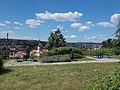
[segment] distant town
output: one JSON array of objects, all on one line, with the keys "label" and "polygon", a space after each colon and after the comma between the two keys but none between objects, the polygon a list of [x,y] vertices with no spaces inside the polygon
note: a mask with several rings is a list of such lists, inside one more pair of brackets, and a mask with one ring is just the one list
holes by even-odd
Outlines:
[{"label": "distant town", "polygon": [[[8,39],[2,38],[4,39],[0,39],[0,50],[6,50],[8,48],[10,50],[12,50],[15,51],[13,50],[18,51],[28,49],[33,49],[31,50],[36,49],[37,49],[38,43],[39,45],[39,40],[29,40],[15,39]],[[71,43],[67,42],[67,46],[71,46],[80,48],[84,49],[82,48],[88,49],[92,49],[99,48],[101,45],[101,43],[86,42],[72,42],[74,43],[70,42]],[[42,48],[45,48],[45,46],[47,42],[48,41],[40,41],[40,42],[42,46]]]}]

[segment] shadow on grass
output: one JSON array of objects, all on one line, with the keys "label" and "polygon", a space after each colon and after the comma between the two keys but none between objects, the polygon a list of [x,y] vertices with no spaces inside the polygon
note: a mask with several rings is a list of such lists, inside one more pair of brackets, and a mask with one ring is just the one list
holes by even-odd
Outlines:
[{"label": "shadow on grass", "polygon": [[6,74],[12,72],[14,70],[6,69],[0,69],[0,75]]}]

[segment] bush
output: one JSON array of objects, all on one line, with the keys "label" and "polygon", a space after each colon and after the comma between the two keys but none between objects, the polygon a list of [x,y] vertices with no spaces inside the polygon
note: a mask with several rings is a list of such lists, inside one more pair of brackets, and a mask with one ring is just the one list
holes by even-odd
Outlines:
[{"label": "bush", "polygon": [[78,59],[83,58],[83,55],[81,55],[77,53],[73,53],[73,59]]},{"label": "bush", "polygon": [[3,62],[1,58],[0,59],[0,68],[1,70],[3,66]]},{"label": "bush", "polygon": [[43,53],[39,56],[42,58],[47,56],[60,55],[69,54],[71,52],[68,50],[72,49],[72,53],[76,53],[82,55],[83,55],[82,52],[83,51],[79,48],[75,47],[58,47],[60,48],[56,48],[49,51],[45,53]]},{"label": "bush", "polygon": [[94,79],[94,82],[91,89],[94,90],[120,90],[120,69],[115,70],[114,72],[102,79],[100,80],[98,77],[95,81]]},{"label": "bush", "polygon": [[5,50],[0,50],[0,55],[2,58],[3,59],[7,59],[9,55],[9,51]]},{"label": "bush", "polygon": [[118,47],[114,48],[114,52],[113,50],[114,54],[115,55],[120,55],[120,47]]},{"label": "bush", "polygon": [[111,48],[100,48],[102,49],[92,50],[87,50],[85,51],[85,55],[94,56],[99,52],[103,53],[105,55],[113,55],[114,53],[114,49],[113,48],[109,49]]},{"label": "bush", "polygon": [[59,62],[67,62],[71,61],[69,55],[67,54],[65,55],[56,55],[44,57],[45,58],[41,61],[46,63]]},{"label": "bush", "polygon": [[96,55],[97,52],[101,52],[105,55],[120,55],[120,48],[118,47],[114,47],[116,48],[103,48],[95,50],[87,50],[83,53],[86,55],[92,56]]}]

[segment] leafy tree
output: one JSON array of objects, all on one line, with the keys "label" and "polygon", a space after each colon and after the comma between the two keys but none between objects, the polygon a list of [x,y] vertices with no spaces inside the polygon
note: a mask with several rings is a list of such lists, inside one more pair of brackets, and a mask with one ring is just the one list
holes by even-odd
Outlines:
[{"label": "leafy tree", "polygon": [[58,29],[55,31],[50,33],[50,35],[48,39],[48,43],[46,45],[47,48],[50,49],[59,47],[64,46],[66,46],[66,42],[65,39],[61,33],[59,29]]},{"label": "leafy tree", "polygon": [[120,16],[118,16],[118,24],[117,29],[115,33],[116,34],[114,34],[117,39],[113,39],[112,41],[112,39],[108,39],[108,40],[102,42],[102,46],[107,48],[111,48],[120,47]]},{"label": "leafy tree", "polygon": [[118,16],[118,24],[117,29],[115,35],[115,36],[117,39],[116,46],[120,46],[120,16]]},{"label": "leafy tree", "polygon": [[119,29],[116,30],[115,37],[118,37],[116,38],[120,40],[120,16],[118,16],[118,24],[117,28]]},{"label": "leafy tree", "polygon": [[102,47],[112,48],[111,47],[113,46],[112,43],[113,42],[112,39],[107,39],[107,40],[102,42]]}]

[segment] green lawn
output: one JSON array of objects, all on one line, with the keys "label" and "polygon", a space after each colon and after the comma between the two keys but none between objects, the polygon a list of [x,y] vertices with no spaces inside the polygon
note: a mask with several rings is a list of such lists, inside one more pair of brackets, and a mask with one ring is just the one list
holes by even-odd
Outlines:
[{"label": "green lawn", "polygon": [[75,60],[81,61],[85,61],[96,60],[91,58],[86,57],[82,57],[84,58],[78,59]]},{"label": "green lawn", "polygon": [[56,65],[38,66],[34,67],[36,66],[12,67],[6,67],[4,72],[0,73],[0,90],[87,90],[83,87],[89,86],[92,81],[91,80],[96,76],[103,77],[108,74],[114,69],[119,67],[120,69],[120,63],[98,63],[100,64],[95,63],[93,64],[79,64],[61,65]]},{"label": "green lawn", "polygon": [[113,56],[110,58],[120,59],[120,55],[115,55],[117,56]]}]

